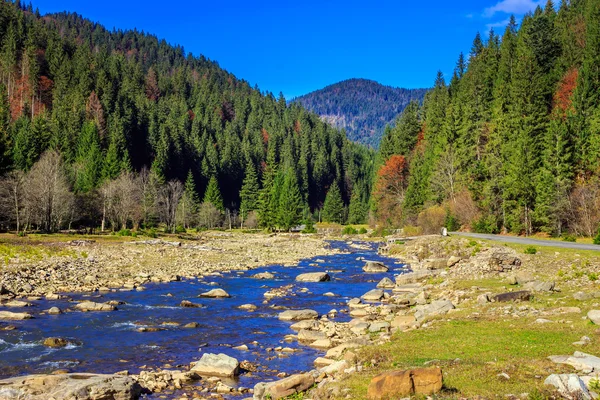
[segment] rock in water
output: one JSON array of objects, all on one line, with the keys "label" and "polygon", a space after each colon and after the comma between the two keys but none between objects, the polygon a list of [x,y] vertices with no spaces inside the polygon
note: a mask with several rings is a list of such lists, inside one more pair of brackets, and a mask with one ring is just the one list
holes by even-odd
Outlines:
[{"label": "rock in water", "polygon": [[263,280],[267,280],[274,279],[275,277],[275,275],[269,272],[262,272],[264,273],[259,273],[252,275],[252,278],[257,279]]},{"label": "rock in water", "polygon": [[200,293],[200,297],[213,298],[227,298],[231,297],[225,290],[221,289],[213,289],[209,291],[201,294]]},{"label": "rock in water", "polygon": [[239,364],[238,360],[234,358],[221,353],[217,355],[218,354],[205,353],[198,362],[195,363],[191,370],[191,371],[203,376],[233,377],[239,375]]},{"label": "rock in water", "polygon": [[330,281],[331,279],[329,275],[327,273],[323,272],[316,272],[312,273],[307,273],[301,274],[296,277],[296,281],[301,282],[321,282]]},{"label": "rock in water", "polygon": [[134,400],[139,399],[142,389],[140,385],[130,377],[119,375],[108,375],[78,373],[74,374],[44,375],[32,375],[0,380],[0,399],[7,400],[17,400],[26,399],[31,400],[66,399],[89,400]]},{"label": "rock in water", "polygon": [[43,345],[47,347],[54,348],[59,348],[64,347],[68,345],[68,341],[65,339],[56,337],[52,337],[44,340]]},{"label": "rock in water", "polygon": [[187,300],[183,300],[180,304],[180,307],[189,308],[202,308],[203,306],[202,304],[194,303]]},{"label": "rock in water", "polygon": [[288,310],[283,312],[279,314],[278,319],[285,321],[297,321],[313,319],[318,319],[318,313],[313,310],[306,309],[304,310]]},{"label": "rock in water", "polygon": [[365,267],[364,265],[363,270],[364,272],[377,273],[388,272],[389,268],[382,263],[381,262],[371,261],[367,261]]},{"label": "rock in water", "polygon": [[117,308],[113,306],[108,304],[91,302],[92,301],[85,301],[83,302],[78,304],[73,307],[79,310],[85,312],[92,311],[113,311]]},{"label": "rock in water", "polygon": [[7,311],[0,311],[0,320],[22,320],[34,318],[31,314],[27,313],[15,313]]},{"label": "rock in water", "polygon": [[431,395],[440,391],[443,384],[443,376],[440,368],[433,368],[429,369],[416,369],[412,370],[387,372],[374,377],[368,387],[367,396],[368,400],[381,400],[391,398],[397,398],[402,396],[421,395]]},{"label": "rock in water", "polygon": [[278,381],[267,383],[262,382],[255,385],[253,399],[256,400],[264,400],[268,399],[273,400],[277,400],[291,396],[297,393],[304,392],[313,386],[315,382],[314,378],[309,372],[304,374],[297,374]]}]

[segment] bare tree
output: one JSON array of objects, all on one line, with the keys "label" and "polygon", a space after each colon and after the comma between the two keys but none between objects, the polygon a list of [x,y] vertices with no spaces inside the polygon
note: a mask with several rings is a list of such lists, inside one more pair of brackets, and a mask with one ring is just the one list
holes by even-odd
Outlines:
[{"label": "bare tree", "polygon": [[168,231],[174,232],[175,230],[177,211],[178,206],[184,191],[183,185],[178,180],[171,180],[159,188],[157,195],[157,208],[162,221],[166,224]]},{"label": "bare tree", "polygon": [[596,181],[580,182],[576,185],[569,198],[571,213],[571,226],[576,234],[586,236],[595,236],[600,222],[600,184]]},{"label": "bare tree", "polygon": [[104,220],[109,219],[113,230],[122,229],[126,229],[129,221],[136,227],[142,214],[142,208],[140,203],[141,197],[141,190],[140,190],[137,177],[133,173],[127,172],[123,172],[117,179],[110,181],[106,181],[102,186],[100,190],[103,200],[103,220],[102,229],[106,228]]},{"label": "bare tree", "polygon": [[31,220],[37,224],[41,229],[47,232],[57,231],[62,226],[69,215],[74,199],[64,172],[62,158],[60,154],[54,150],[49,150],[42,155],[39,161],[35,163],[25,178],[25,207],[29,213]]},{"label": "bare tree", "polygon": [[140,172],[138,178],[138,184],[141,196],[140,200],[142,211],[142,216],[141,218],[145,228],[151,219],[155,216],[155,208],[157,201],[157,179],[155,173],[150,171],[146,166]]},{"label": "bare tree", "polygon": [[9,223],[14,223],[16,226],[16,231],[18,235],[21,228],[23,209],[24,185],[25,175],[20,171],[11,171],[0,182],[0,213],[8,219]]},{"label": "bare tree", "polygon": [[201,226],[207,228],[212,229],[216,227],[220,224],[222,216],[221,212],[210,202],[205,202],[200,205],[199,212],[199,221]]},{"label": "bare tree", "polygon": [[458,162],[454,150],[450,146],[440,157],[432,178],[432,186],[434,190],[441,193],[445,199],[449,199],[453,202],[456,202],[457,183],[458,173]]}]

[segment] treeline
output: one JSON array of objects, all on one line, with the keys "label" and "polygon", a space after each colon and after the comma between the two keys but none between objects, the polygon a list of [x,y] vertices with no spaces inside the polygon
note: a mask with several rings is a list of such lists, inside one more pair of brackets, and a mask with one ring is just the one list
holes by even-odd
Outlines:
[{"label": "treeline", "polygon": [[302,105],[307,109],[322,116],[335,127],[346,130],[348,137],[352,140],[367,145],[378,148],[385,129],[387,125],[393,123],[395,119],[411,101],[422,101],[428,89],[407,89],[390,87],[371,80],[363,79],[349,79],[291,100]]},{"label": "treeline", "polygon": [[485,41],[477,34],[468,57],[460,56],[452,78],[447,83],[440,72],[422,107],[417,104],[410,105],[383,139],[377,184],[374,190],[374,211],[381,222],[394,225],[419,224],[428,227],[444,224],[454,229],[461,226],[481,232],[545,233],[558,236],[568,233],[595,236],[600,223],[600,2],[596,0],[564,0],[558,5],[551,1],[525,16],[519,27],[513,17],[501,37],[492,30]]},{"label": "treeline", "polygon": [[[157,192],[178,182],[176,193],[182,190],[195,200],[198,213],[203,203],[210,204],[217,209],[212,220],[215,226],[238,217],[240,226],[246,218],[261,227],[285,229],[320,215],[329,191],[342,202],[341,219],[362,222],[367,216],[373,170],[374,152],[348,141],[341,132],[332,128],[297,104],[287,105],[283,97],[261,92],[222,69],[215,62],[185,53],[183,48],[139,31],[110,31],[71,12],[42,16],[30,5],[3,0],[0,4],[0,174],[33,179],[41,154],[59,154],[65,188],[73,197],[70,215],[45,222],[27,210],[29,225],[46,230],[100,226],[102,220],[113,229],[140,224],[164,224],[173,230],[174,224],[193,225],[199,223],[200,214],[175,222],[158,212],[156,194],[152,200],[154,217],[140,216],[138,211],[116,218],[93,202],[109,184],[127,180],[140,187],[139,179],[150,177]],[[15,212],[0,215],[5,228],[17,228]]]}]

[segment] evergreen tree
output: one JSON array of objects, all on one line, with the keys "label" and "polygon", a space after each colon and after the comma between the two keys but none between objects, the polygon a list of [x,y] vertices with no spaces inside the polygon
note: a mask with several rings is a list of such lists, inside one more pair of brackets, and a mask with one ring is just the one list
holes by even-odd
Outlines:
[{"label": "evergreen tree", "polygon": [[257,175],[253,163],[249,162],[246,168],[245,176],[240,193],[240,213],[242,220],[251,212],[257,210],[259,203],[259,194],[260,190]]},{"label": "evergreen tree", "polygon": [[298,185],[296,175],[294,170],[288,169],[285,174],[282,181],[281,190],[279,194],[278,215],[278,224],[281,229],[288,231],[293,227],[299,224],[302,220],[303,200]]},{"label": "evergreen tree", "polygon": [[348,217],[348,224],[364,224],[366,221],[368,210],[368,204],[363,201],[362,195],[360,190],[356,186],[352,193],[349,206]]},{"label": "evergreen tree", "polygon": [[344,223],[344,205],[339,188],[338,184],[334,182],[327,193],[324,204],[322,212],[322,217],[325,222],[338,223]]},{"label": "evergreen tree", "polygon": [[203,201],[205,203],[209,203],[211,204],[220,211],[223,212],[224,210],[223,200],[216,177],[213,175],[210,179],[207,187],[205,193]]}]

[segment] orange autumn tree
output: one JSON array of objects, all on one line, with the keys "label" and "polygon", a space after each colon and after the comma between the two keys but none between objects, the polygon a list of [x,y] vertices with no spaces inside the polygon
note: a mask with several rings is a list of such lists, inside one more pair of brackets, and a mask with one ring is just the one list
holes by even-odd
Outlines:
[{"label": "orange autumn tree", "polygon": [[377,180],[374,193],[374,198],[376,202],[376,209],[378,221],[387,225],[398,226],[402,223],[402,205],[405,193],[408,169],[405,157],[400,155],[392,155],[379,170],[377,174]]}]

